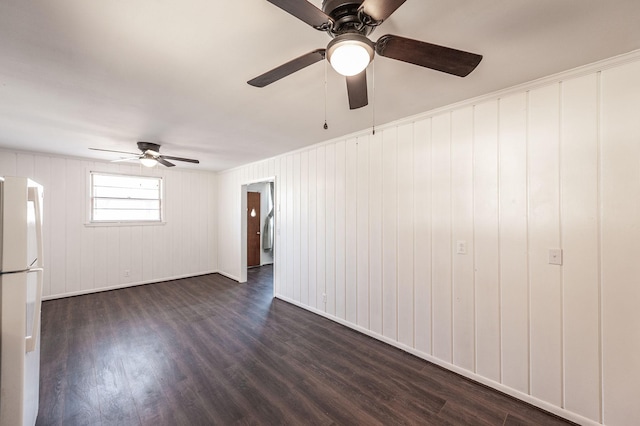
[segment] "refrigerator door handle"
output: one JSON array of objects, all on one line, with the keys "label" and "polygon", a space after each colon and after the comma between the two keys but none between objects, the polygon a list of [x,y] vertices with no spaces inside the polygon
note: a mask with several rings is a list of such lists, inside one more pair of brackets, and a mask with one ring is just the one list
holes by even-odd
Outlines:
[{"label": "refrigerator door handle", "polygon": [[37,338],[39,331],[41,319],[41,309],[43,268],[32,268],[26,273],[37,273],[36,296],[35,304],[33,314],[32,328],[30,334],[25,339],[26,349],[26,353],[32,352],[36,349]]},{"label": "refrigerator door handle", "polygon": [[26,337],[26,353],[32,352],[36,349],[37,339],[40,331],[41,313],[41,308],[43,281],[43,248],[42,217],[41,194],[38,187],[28,187],[28,201],[33,202],[35,210],[35,217],[37,248],[37,263],[36,267],[30,269],[27,273],[37,273],[36,295],[33,313],[32,329],[30,335]]},{"label": "refrigerator door handle", "polygon": [[42,219],[43,221],[42,212],[41,199],[40,194],[39,187],[28,187],[28,201],[32,202],[34,203],[36,232],[37,248],[37,265],[32,265],[38,267],[43,267],[43,246]]}]

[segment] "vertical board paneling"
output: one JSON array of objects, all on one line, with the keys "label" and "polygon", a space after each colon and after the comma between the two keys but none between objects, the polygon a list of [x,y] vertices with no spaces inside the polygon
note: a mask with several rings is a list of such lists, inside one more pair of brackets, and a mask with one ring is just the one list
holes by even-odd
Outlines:
[{"label": "vertical board paneling", "polygon": [[[452,234],[453,260],[453,363],[470,371],[475,371],[474,273],[473,214],[473,111],[472,106],[452,112],[452,123],[451,159],[452,167],[451,173],[452,185]],[[457,247],[459,242],[466,246],[466,253],[460,253]]]},{"label": "vertical board paneling", "polygon": [[309,249],[308,253],[309,263],[309,278],[308,276],[309,287],[308,291],[309,297],[309,306],[316,308],[318,306],[317,295],[317,251],[318,251],[317,236],[318,232],[317,217],[317,152],[316,148],[309,151],[308,162],[308,169],[309,191],[308,195],[309,203]]},{"label": "vertical board paneling", "polygon": [[148,226],[144,226],[142,230],[142,244],[141,248],[142,252],[142,280],[147,281],[153,279],[154,273],[153,269],[154,267],[154,237],[156,234],[154,227]]},{"label": "vertical board paneling", "polygon": [[500,194],[499,205],[500,227],[499,231],[501,300],[501,335],[502,383],[512,388],[525,393],[529,393],[529,301],[528,290],[527,189],[527,94],[516,94],[499,100],[499,188]]},{"label": "vertical board paneling", "polygon": [[[158,169],[145,170],[138,165],[116,164],[47,156],[39,154],[0,152],[0,164],[12,164],[14,174],[27,176],[42,184],[45,188],[43,242],[45,270],[43,288],[43,295],[48,298],[79,294],[120,286],[170,278],[176,275],[210,272],[209,267],[215,263],[210,259],[218,256],[209,249],[216,246],[210,237],[211,221],[215,216],[206,208],[210,190],[214,192],[217,181],[215,174],[190,172],[179,170],[169,172]],[[165,190],[165,202],[169,218],[166,226],[94,226],[90,225],[89,171],[113,173],[161,175],[167,173],[171,176]],[[183,259],[171,257],[174,243],[187,249]],[[185,204],[192,206],[176,216],[176,205]],[[176,218],[181,218],[188,223],[176,224]],[[181,187],[175,184],[182,180]],[[174,179],[177,175],[184,178]]]},{"label": "vertical board paneling", "polygon": [[529,249],[530,281],[531,379],[531,395],[558,406],[562,405],[562,366],[561,293],[562,289],[560,266],[549,264],[548,250],[560,247],[559,204],[559,85],[553,85],[531,91],[529,97],[528,153],[529,165]]},{"label": "vertical board paneling", "polygon": [[18,153],[16,156],[16,176],[27,177],[33,179],[35,169],[35,165],[34,156],[30,154]]},{"label": "vertical board paneling", "polygon": [[564,315],[564,373],[565,407],[588,418],[600,420],[600,403],[599,315],[595,315],[599,310],[598,219],[598,87],[596,74],[581,78],[564,82],[562,90],[561,175],[561,190],[562,244],[565,255],[563,261]]},{"label": "vertical board paneling", "polygon": [[[368,138],[370,146],[368,160],[367,177],[369,184],[369,198],[368,213],[368,246],[362,246],[359,242],[359,251],[368,256],[368,272],[363,277],[369,279],[363,285],[368,286],[369,308],[369,327],[374,333],[383,334],[383,235],[382,231],[383,211],[383,191],[382,158],[383,147],[382,143],[383,133],[379,132],[375,135]],[[368,252],[363,248],[368,247]]]},{"label": "vertical board paneling", "polygon": [[174,174],[167,175],[166,178],[168,192],[174,196],[167,200],[167,207],[169,211],[167,219],[167,230],[169,234],[171,245],[170,259],[178,259],[178,262],[169,262],[169,269],[168,273],[176,276],[184,263],[185,255],[185,251],[183,245],[184,241],[182,237],[184,234],[184,228],[182,221],[184,205],[183,176],[179,173]]},{"label": "vertical board paneling", "polygon": [[326,238],[326,275],[325,273],[326,312],[331,315],[335,315],[336,294],[335,281],[335,247],[336,233],[335,224],[336,212],[335,193],[336,153],[335,144],[330,144],[326,146],[326,188],[325,192],[326,196],[325,212],[326,224],[325,232]]},{"label": "vertical board paneling", "polygon": [[603,372],[604,410],[603,423],[610,425],[630,425],[640,420],[640,405],[637,400],[640,390],[640,318],[640,288],[638,284],[640,275],[640,229],[638,225],[640,216],[640,121],[637,116],[640,109],[640,61],[614,69],[602,71],[601,82],[602,109],[601,116],[601,162],[602,218],[601,233],[602,255],[601,259]]},{"label": "vertical board paneling", "polygon": [[0,176],[17,176],[17,153],[2,151],[0,155]]},{"label": "vertical board paneling", "polygon": [[382,315],[383,335],[397,341],[397,278],[398,274],[397,263],[398,180],[397,161],[398,150],[397,141],[397,129],[393,127],[383,131],[382,146],[382,289]]},{"label": "vertical board paneling", "polygon": [[414,306],[415,312],[415,349],[431,355],[431,316],[432,312],[431,297],[431,277],[432,269],[431,262],[432,258],[431,251],[431,212],[432,206],[431,167],[432,163],[431,156],[431,120],[425,119],[414,124],[414,191],[414,262],[415,274],[414,278],[415,296]]},{"label": "vertical board paneling", "polygon": [[335,310],[337,318],[346,319],[346,289],[345,285],[346,271],[346,184],[346,141],[341,141],[336,144],[335,185]]},{"label": "vertical board paneling", "polygon": [[492,101],[475,106],[474,112],[474,152],[473,165],[474,187],[474,232],[476,327],[476,373],[500,383],[500,310],[499,253],[498,176],[498,101]]},{"label": "vertical board paneling", "polygon": [[[639,393],[639,337],[636,330],[638,296],[634,279],[640,275],[635,259],[639,257],[637,219],[640,207],[639,149],[640,58],[636,55],[606,65],[600,86],[599,73],[568,73],[546,84],[538,82],[474,103],[470,101],[419,119],[408,119],[381,127],[375,136],[363,132],[354,139],[329,141],[300,152],[309,155],[308,214],[301,213],[309,228],[309,276],[315,281],[308,305],[399,345],[466,372],[530,397],[531,402],[576,414],[574,420],[625,424],[640,416],[630,396]],[[564,266],[548,264],[549,249],[564,249]],[[465,242],[467,254],[457,253],[457,242]],[[326,292],[330,303],[325,307],[320,297]]]},{"label": "vertical board paneling", "polygon": [[90,261],[82,251],[83,213],[85,200],[83,191],[84,187],[83,183],[85,178],[83,165],[79,160],[66,160],[66,191],[64,203],[66,224],[65,225],[65,239],[63,243],[66,254],[65,275],[65,292],[77,292],[83,289],[81,278],[81,265]]},{"label": "vertical board paneling", "polygon": [[293,212],[294,216],[293,221],[294,234],[293,239],[293,248],[294,252],[293,261],[293,298],[297,301],[301,301],[301,234],[301,196],[300,189],[301,161],[300,154],[296,153],[293,157]]},{"label": "vertical board paneling", "polygon": [[286,188],[286,237],[285,242],[287,262],[286,263],[286,276],[285,295],[295,300],[294,291],[295,248],[294,243],[295,221],[294,190],[294,178],[293,155],[286,156]]},{"label": "vertical board paneling", "polygon": [[320,146],[317,150],[317,163],[316,176],[317,198],[317,234],[316,238],[317,250],[316,256],[317,260],[316,304],[316,307],[325,312],[327,308],[326,285],[326,244],[327,240],[326,231],[326,146]]},{"label": "vertical board paneling", "polygon": [[209,201],[206,213],[209,221],[209,251],[208,255],[209,263],[209,271],[219,271],[218,254],[218,224],[222,222],[222,218],[217,214],[218,200],[220,196],[220,193],[217,186],[218,178],[216,174],[208,174],[208,186]]},{"label": "vertical board paneling", "polygon": [[446,362],[452,362],[452,256],[451,237],[452,233],[451,222],[451,114],[444,114],[432,118],[432,249],[432,315],[433,355]]},{"label": "vertical board paneling", "polygon": [[51,220],[50,224],[51,246],[50,259],[47,266],[51,269],[51,294],[64,294],[66,291],[66,249],[65,245],[66,241],[66,229],[67,225],[66,216],[66,188],[67,182],[66,177],[66,164],[67,160],[60,158],[51,158],[51,185],[46,189],[50,196],[48,200],[50,204],[44,207],[51,209]]},{"label": "vertical board paneling", "polygon": [[[142,275],[143,253],[142,246],[142,226],[130,226],[131,232],[130,259],[130,278],[129,282],[140,282],[143,280]],[[188,272],[198,272],[197,267]],[[197,262],[198,258],[196,254],[193,259]],[[194,239],[194,245],[198,245],[198,241]]]},{"label": "vertical board paneling", "polygon": [[415,195],[414,180],[414,131],[413,124],[399,126],[397,133],[398,145],[397,168],[398,217],[397,222],[397,234],[398,242],[397,246],[398,296],[397,312],[398,322],[398,342],[414,348],[414,216],[414,199]]},{"label": "vertical board paneling", "polygon": [[308,152],[301,152],[300,173],[300,233],[301,231],[300,239],[301,243],[300,252],[300,285],[301,289],[300,300],[304,305],[309,303],[309,213],[309,156]]},{"label": "vertical board paneling", "polygon": [[357,188],[358,168],[358,159],[357,155],[358,145],[356,139],[349,139],[346,144],[346,166],[345,177],[346,181],[345,198],[346,215],[345,222],[345,253],[346,257],[345,262],[345,319],[351,323],[357,324],[357,261],[358,257],[357,242],[357,220],[358,216],[357,203],[358,195]]},{"label": "vertical board paneling", "polygon": [[369,136],[363,136],[358,138],[357,143],[357,261],[357,325],[375,331],[369,324],[369,314],[370,306],[369,301],[370,283],[373,284],[369,274],[369,259],[372,241],[371,243],[369,239],[369,207],[373,204],[370,195],[369,164],[370,152],[374,144],[369,145]]},{"label": "vertical board paneling", "polygon": [[286,265],[287,261],[286,256],[285,236],[286,222],[286,199],[284,195],[286,192],[286,170],[282,166],[286,159],[284,156],[274,160],[274,172],[277,177],[277,182],[275,187],[276,197],[275,195],[276,209],[276,227],[275,238],[276,240],[274,246],[275,250],[274,287],[276,294],[284,294],[284,280],[286,276]]}]

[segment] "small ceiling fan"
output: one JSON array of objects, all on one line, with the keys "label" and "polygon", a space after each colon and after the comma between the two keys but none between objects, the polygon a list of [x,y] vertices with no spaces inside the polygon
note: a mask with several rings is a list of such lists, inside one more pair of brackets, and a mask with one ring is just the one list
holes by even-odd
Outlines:
[{"label": "small ceiling fan", "polygon": [[366,69],[376,54],[461,77],[465,77],[476,68],[482,59],[480,55],[393,35],[383,35],[374,43],[367,36],[407,0],[323,0],[321,10],[306,0],[266,0],[316,29],[327,33],[332,39],[325,49],[320,48],[292,60],[249,81],[248,84],[257,87],[264,87],[278,80],[326,58],[335,70],[346,77],[347,87],[350,109],[356,109],[368,105]]},{"label": "small ceiling fan", "polygon": [[152,167],[159,163],[167,167],[173,167],[176,165],[166,160],[169,160],[187,162],[199,164],[199,160],[163,155],[159,153],[160,145],[158,144],[147,142],[137,142],[137,146],[141,153],[137,154],[135,153],[94,148],[88,148],[96,151],[111,152],[132,155],[130,157],[114,160],[111,162],[117,162],[135,160],[139,160],[141,164],[147,167]]}]

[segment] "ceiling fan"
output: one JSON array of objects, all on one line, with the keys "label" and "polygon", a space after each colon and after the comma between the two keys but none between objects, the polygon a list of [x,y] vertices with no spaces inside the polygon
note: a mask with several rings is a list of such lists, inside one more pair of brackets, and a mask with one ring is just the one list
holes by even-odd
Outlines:
[{"label": "ceiling fan", "polygon": [[337,72],[346,76],[347,87],[350,109],[362,108],[368,104],[366,69],[376,54],[461,77],[465,77],[476,68],[482,59],[480,55],[393,35],[383,35],[374,43],[367,36],[407,0],[323,0],[321,10],[306,0],[267,0],[311,26],[317,30],[327,32],[332,39],[325,49],[320,48],[299,57],[248,81],[251,86],[264,87],[278,80],[326,58]]},{"label": "ceiling fan", "polygon": [[163,155],[159,153],[160,145],[158,144],[147,142],[137,142],[137,146],[141,153],[137,154],[135,153],[94,148],[88,148],[96,151],[111,152],[131,155],[131,157],[123,158],[111,161],[116,162],[135,160],[139,160],[141,164],[147,167],[152,167],[159,163],[167,167],[173,167],[176,165],[166,160],[169,160],[187,162],[199,164],[199,160]]}]

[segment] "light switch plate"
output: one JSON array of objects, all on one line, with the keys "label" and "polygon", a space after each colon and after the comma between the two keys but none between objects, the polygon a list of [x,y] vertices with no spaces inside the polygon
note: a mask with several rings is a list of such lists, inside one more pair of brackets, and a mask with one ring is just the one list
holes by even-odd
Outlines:
[{"label": "light switch plate", "polygon": [[456,250],[457,254],[467,254],[467,242],[463,240],[460,240],[456,242]]},{"label": "light switch plate", "polygon": [[562,265],[563,263],[563,258],[562,249],[550,249],[549,252],[549,264],[556,265]]}]

